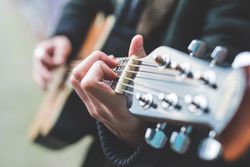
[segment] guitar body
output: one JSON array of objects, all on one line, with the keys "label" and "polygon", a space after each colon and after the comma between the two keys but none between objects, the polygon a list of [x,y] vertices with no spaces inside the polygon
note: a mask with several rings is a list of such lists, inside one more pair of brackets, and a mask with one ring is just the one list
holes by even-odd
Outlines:
[{"label": "guitar body", "polygon": [[[54,71],[53,79],[50,84],[48,89],[45,93],[45,97],[33,122],[29,131],[28,136],[29,140],[51,149],[60,149],[73,143],[77,141],[87,134],[92,131],[95,124],[94,120],[88,115],[84,105],[68,83],[68,79],[71,68],[71,64],[60,67]],[[77,60],[81,60],[87,57],[92,52],[101,48],[112,28],[114,23],[114,16],[109,16],[105,18],[103,14],[98,14],[95,19],[87,34],[86,38],[78,56],[77,55]]]}]

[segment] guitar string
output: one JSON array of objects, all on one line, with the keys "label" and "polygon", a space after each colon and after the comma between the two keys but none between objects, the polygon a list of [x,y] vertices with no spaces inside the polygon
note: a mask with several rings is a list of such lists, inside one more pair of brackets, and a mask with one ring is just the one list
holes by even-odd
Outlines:
[{"label": "guitar string", "polygon": [[[126,64],[127,61],[131,59],[136,60],[142,62],[144,62],[140,60],[142,59],[131,58],[127,57],[126,58],[122,58],[118,59],[119,65],[114,69],[116,73],[117,72],[124,72],[124,68],[121,67],[126,67],[128,65],[136,67],[147,66],[154,67],[152,68],[159,67],[154,65],[148,64],[144,64],[136,65]],[[178,80],[174,80],[170,79],[169,80],[163,79],[159,79],[143,77],[137,76],[137,78],[149,80],[152,80],[166,82],[170,83],[170,82],[178,84],[185,84],[189,86],[196,86],[193,82],[192,84],[187,82],[186,83],[184,82],[187,78],[186,77],[182,79],[181,78],[182,83],[178,82]],[[178,76],[176,75],[164,73],[155,72],[151,71],[143,70],[132,71],[130,70],[126,70],[126,72],[133,73],[133,74],[144,73],[148,73],[157,75],[161,75],[169,77],[173,77],[177,78]]]},{"label": "guitar string", "polygon": [[[141,93],[147,94],[149,92],[139,89],[140,88],[136,88],[133,86],[125,83],[117,82],[116,81],[112,83],[120,83],[125,86],[128,87],[133,88],[131,89],[136,90]],[[166,94],[166,95],[170,93],[171,92],[165,92],[157,90],[157,92],[155,89],[155,93],[152,93],[153,96],[158,97],[159,93],[163,93]],[[126,89],[121,89],[122,92],[127,93],[131,95],[136,96],[136,94],[132,91],[128,90],[125,88]],[[178,95],[179,98],[184,98],[184,96]]]},{"label": "guitar string", "polygon": [[[148,77],[136,76],[136,78],[144,79],[148,80],[152,80],[164,82],[171,83],[180,84],[188,86],[198,86],[196,85],[201,83],[195,82],[198,80],[192,80],[189,78],[184,76],[184,78],[180,78],[183,76],[177,75],[163,73],[159,73],[150,71],[139,70],[135,71],[120,69],[117,70],[113,70],[116,72],[125,72],[123,71],[130,73],[137,74],[142,72],[147,73],[149,73],[157,75],[162,75],[170,78],[170,79],[165,78],[163,79],[150,78]],[[174,81],[172,78],[175,78]]]},{"label": "guitar string", "polygon": [[[144,60],[132,58],[127,57],[125,58],[116,58],[118,59],[117,63],[118,61],[118,65],[116,66],[124,66],[128,65],[126,64],[121,65],[121,62],[127,62],[131,59],[138,61],[142,64],[139,65],[133,65],[138,67],[143,66],[147,66],[155,68],[159,67],[155,65],[150,63],[151,62],[148,62]],[[83,60],[76,60],[72,61],[69,65],[70,69],[71,72],[75,66],[79,64],[81,64],[79,63]]]},{"label": "guitar string", "polygon": [[[135,80],[130,78],[124,77],[123,78],[130,81],[131,81],[136,85],[138,85],[142,87],[143,88],[144,88],[148,89],[153,90],[158,93],[163,91],[161,90],[159,90],[155,88],[150,87],[140,84],[139,83],[134,81]],[[117,77],[118,81],[118,82],[115,83],[119,83],[126,86],[127,87],[129,87],[135,89],[134,85],[131,85],[120,82],[119,78],[122,77],[118,75]],[[126,70],[126,72],[128,72],[136,74],[140,72],[152,73],[152,72],[140,70],[141,71],[136,71]],[[123,65],[119,65],[121,66],[114,72],[124,72],[124,69],[120,69],[120,67],[123,67]],[[141,77],[141,79],[148,79],[160,81],[165,81],[163,80],[156,79]],[[177,82],[173,82],[172,80],[172,83],[179,83],[183,85],[183,83]],[[146,91],[139,90],[137,87],[138,91],[144,92]],[[155,73],[157,72],[153,73],[154,74],[163,74],[161,73]],[[167,75],[170,76],[175,76],[176,78],[176,75]],[[170,92],[164,92],[163,93],[167,94]],[[131,65],[134,66],[138,67],[138,65]],[[189,86],[195,86],[190,84],[189,84]],[[126,89],[121,90],[123,91]],[[133,92],[129,92],[132,93],[133,95]],[[138,79],[138,76],[137,77]]]},{"label": "guitar string", "polygon": [[[135,74],[140,73],[146,73],[160,75],[171,77],[176,77],[176,75],[166,73],[162,73],[150,71],[142,70],[133,71],[129,70],[124,71],[126,72]],[[117,70],[117,72],[122,72],[125,70]]]},{"label": "guitar string", "polygon": [[146,62],[149,64],[141,63],[140,65],[128,64],[124,64],[122,65],[118,64],[118,66],[126,66],[127,65],[136,67],[145,66],[156,68],[158,68],[158,66],[156,65],[150,64],[150,62]]},{"label": "guitar string", "polygon": [[[147,93],[148,92],[138,89],[140,88],[135,88],[131,85],[129,85],[125,83],[115,81],[112,83],[116,83],[116,84],[120,83],[125,86],[128,87],[133,88],[133,89],[138,91],[141,92]],[[121,89],[123,92],[126,91],[126,93],[130,93],[131,95],[135,95],[133,91],[130,91],[125,89]]]},{"label": "guitar string", "polygon": [[[151,78],[139,77],[137,75],[137,78],[145,79],[150,80],[162,81],[175,83],[182,84],[182,85],[185,84],[189,86],[196,86],[201,83],[196,81],[199,81],[197,80],[193,80],[192,78],[192,80],[184,75],[183,76],[164,73],[155,72],[149,71],[139,70],[135,71],[127,70],[125,71],[128,72],[136,74],[141,72],[154,74],[159,75],[164,75],[170,77],[176,77],[176,81],[170,80],[166,81],[168,80],[163,80]],[[137,67],[141,67],[141,65],[126,64],[122,65],[124,64],[120,65],[120,67],[125,67],[124,66],[126,67],[127,65]],[[142,59],[130,58],[126,58],[128,59],[124,59],[126,60],[130,59],[137,60],[141,62],[144,62],[140,60]],[[122,72],[124,71],[124,68],[122,69],[121,70],[119,69],[115,71]],[[160,66],[156,66],[154,65],[151,67],[157,67],[157,68]],[[177,77],[179,77],[179,80],[177,81]],[[174,72],[177,72],[177,70],[174,70]],[[178,82],[178,81],[182,81],[182,83]],[[150,64],[146,64],[144,65],[148,65]],[[190,80],[187,80],[188,79]],[[184,82],[185,81],[187,82]]]},{"label": "guitar string", "polygon": [[[168,80],[164,79],[166,80],[153,78],[146,77],[136,76],[137,79],[139,79],[139,78],[143,80],[143,79],[146,80],[150,80],[154,81],[163,82],[175,84],[179,84],[183,86],[188,86],[192,87],[196,86],[195,84],[191,82],[190,84],[188,81],[180,80],[183,82],[179,82],[176,78],[175,80],[171,79]],[[131,81],[135,82],[135,79],[128,78],[126,77],[122,77],[124,78]],[[117,78],[119,79],[121,76],[122,75],[118,75]]]},{"label": "guitar string", "polygon": [[[140,87],[152,90],[158,93],[161,92],[166,93],[164,94],[169,94],[169,92],[165,92],[161,90],[159,90],[155,88],[153,88],[149,86],[143,85],[137,82],[133,82],[134,84],[140,86]],[[116,80],[117,85],[119,83],[130,88],[132,88],[139,91],[146,92],[146,91],[139,90],[139,89],[134,87],[134,85],[127,84],[123,82],[120,82],[118,79],[118,83]],[[130,81],[134,81],[133,80],[129,78],[124,78]]]}]

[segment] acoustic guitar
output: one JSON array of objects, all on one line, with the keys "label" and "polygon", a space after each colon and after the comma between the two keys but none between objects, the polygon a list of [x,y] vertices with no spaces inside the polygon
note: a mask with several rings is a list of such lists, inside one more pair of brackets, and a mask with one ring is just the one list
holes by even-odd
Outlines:
[{"label": "acoustic guitar", "polygon": [[[83,136],[92,130],[87,128],[95,127],[93,122],[87,112],[84,112],[85,107],[71,87],[68,83],[68,79],[70,72],[75,65],[77,61],[73,60],[72,62],[61,67],[54,71],[53,80],[50,82],[48,90],[45,93],[45,97],[33,122],[29,131],[28,136],[29,140],[51,149],[60,149],[73,143],[74,143],[83,137]],[[96,50],[100,49],[105,42],[113,26],[115,21],[114,16],[109,16],[105,17],[103,13],[99,13],[94,20],[90,27],[81,50],[79,54],[76,58],[76,60],[82,60],[91,53]],[[85,128],[78,128],[83,127]]]},{"label": "acoustic guitar", "polygon": [[[190,134],[194,133],[194,129],[202,129],[207,130],[208,136],[201,140],[196,154],[203,160],[214,160],[222,155],[227,160],[231,161],[236,159],[249,149],[250,139],[250,105],[249,100],[250,96],[249,85],[249,77],[250,69],[249,67],[237,69],[220,65],[227,53],[226,48],[219,46],[211,53],[212,62],[205,61],[199,58],[205,53],[206,47],[205,43],[195,39],[188,47],[190,54],[187,54],[166,46],[159,47],[146,57],[141,59],[133,56],[122,61],[115,71],[119,73],[119,77],[111,85],[117,93],[126,95],[128,100],[128,107],[130,112],[137,117],[149,120],[158,123],[155,129],[149,128],[146,130],[145,137],[146,142],[151,146],[157,149],[162,149],[168,140],[171,147],[176,153],[185,154],[190,146],[191,140]],[[173,131],[169,136],[165,132],[170,124],[180,126],[180,131]],[[248,75],[245,74],[248,69]]]}]

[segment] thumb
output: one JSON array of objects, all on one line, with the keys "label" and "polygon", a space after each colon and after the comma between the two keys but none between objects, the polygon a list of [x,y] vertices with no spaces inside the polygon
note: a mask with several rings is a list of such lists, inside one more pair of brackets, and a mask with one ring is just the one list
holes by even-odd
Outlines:
[{"label": "thumb", "polygon": [[129,52],[129,56],[135,55],[140,58],[145,57],[146,55],[143,44],[144,44],[143,41],[143,37],[141,35],[137,35],[134,37],[133,38],[131,42]]},{"label": "thumb", "polygon": [[235,68],[242,68],[240,67],[250,66],[250,52],[243,52],[239,54],[238,54],[234,60],[232,64],[232,67]]}]

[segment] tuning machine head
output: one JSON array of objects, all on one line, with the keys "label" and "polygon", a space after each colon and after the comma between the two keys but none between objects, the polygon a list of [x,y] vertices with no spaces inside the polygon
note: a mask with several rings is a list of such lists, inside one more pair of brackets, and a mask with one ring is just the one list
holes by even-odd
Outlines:
[{"label": "tuning machine head", "polygon": [[196,40],[191,40],[193,41],[189,44],[188,49],[189,53],[190,51],[190,56],[201,57],[205,52],[207,48],[206,43],[202,41],[198,40],[194,39]]},{"label": "tuning machine head", "polygon": [[208,101],[206,97],[202,95],[197,95],[193,97],[190,95],[186,95],[184,98],[185,103],[188,105],[188,111],[196,115],[202,115],[204,113],[208,113],[209,111],[209,105]]},{"label": "tuning machine head", "polygon": [[145,135],[145,139],[148,144],[152,147],[158,149],[160,149],[164,147],[166,143],[167,139],[167,137],[165,133],[164,134],[164,130],[166,127],[166,123],[158,123],[156,128],[157,129],[147,128]]},{"label": "tuning machine head", "polygon": [[203,160],[211,161],[212,160],[216,159],[221,156],[222,150],[222,146],[220,142],[215,139],[216,133],[214,131],[210,131],[209,135],[210,136],[202,140],[199,146],[198,151],[198,156]]},{"label": "tuning machine head", "polygon": [[189,135],[190,134],[192,130],[192,126],[187,126],[189,127],[182,127],[180,132],[178,132],[174,131],[171,136],[170,140],[171,148],[176,152],[180,154],[182,154],[186,153],[187,149],[188,149],[191,142]]},{"label": "tuning machine head", "polygon": [[212,67],[216,64],[221,64],[224,60],[227,55],[228,51],[228,49],[222,46],[217,46],[213,51],[211,54],[211,58],[213,59],[210,64],[211,68]]},{"label": "tuning machine head", "polygon": [[158,96],[158,98],[161,102],[162,107],[167,110],[181,109],[180,108],[182,107],[179,104],[179,99],[177,95],[178,94],[173,93],[167,94],[167,95],[163,93],[160,93]]},{"label": "tuning machine head", "polygon": [[171,61],[170,56],[169,56],[165,54],[165,55],[164,55],[157,54],[153,55],[153,58],[157,64],[158,64],[161,69],[162,69],[170,67],[171,63]]},{"label": "tuning machine head", "polygon": [[137,95],[136,93],[136,98],[139,102],[140,105],[145,109],[149,109],[150,107],[155,108],[157,108],[157,106],[154,102],[154,98],[152,94],[149,93],[142,95],[138,93]]}]

